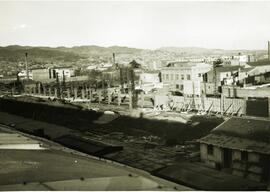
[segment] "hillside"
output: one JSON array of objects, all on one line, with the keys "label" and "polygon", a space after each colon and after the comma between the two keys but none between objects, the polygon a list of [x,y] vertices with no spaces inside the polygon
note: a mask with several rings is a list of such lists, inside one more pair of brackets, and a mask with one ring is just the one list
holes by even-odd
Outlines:
[{"label": "hillside", "polygon": [[111,53],[122,54],[136,54],[141,52],[143,50],[139,49],[126,47],[116,46],[107,47],[103,47],[92,45],[90,46],[75,46],[70,48],[62,47],[55,48],[57,49],[65,52],[69,52],[77,54],[83,56],[91,57],[92,56],[110,56],[113,54]]},{"label": "hillside", "polygon": [[30,60],[43,61],[41,60],[51,61],[55,61],[72,62],[76,61],[81,58],[83,58],[83,57],[75,53],[67,53],[63,51],[54,48],[44,47],[39,47],[21,46],[13,45],[15,46],[0,47],[0,60],[3,61],[8,61],[12,62],[23,61],[25,53],[27,52]]},{"label": "hillside", "polygon": [[124,55],[127,56],[134,56],[139,57],[143,55],[147,57],[147,55],[155,55],[160,56],[165,55],[169,55],[177,57],[184,56],[198,56],[221,55],[231,55],[236,54],[240,52],[250,54],[267,54],[267,50],[231,50],[215,49],[211,49],[196,47],[164,47],[154,50],[141,49],[133,48],[118,46],[104,47],[92,45],[88,46],[75,46],[70,48],[66,47],[58,47],[54,48],[50,47],[35,47],[27,46],[11,45],[13,46],[0,47],[0,61],[6,60],[9,61],[23,61],[25,52],[28,52],[29,57],[33,60],[39,60],[60,61],[75,62],[80,59],[84,59],[89,58],[96,56],[111,57],[113,52],[118,56]]},{"label": "hillside", "polygon": [[177,60],[182,57],[193,57],[216,56],[216,57],[224,55],[236,55],[240,52],[244,54],[252,54],[256,55],[258,59],[263,59],[267,54],[267,50],[233,50],[211,49],[196,47],[163,47],[155,50],[141,49],[119,46],[104,47],[93,45],[85,46],[63,47],[36,47],[26,46],[13,45],[5,47],[0,47],[0,73],[6,75],[15,73],[18,69],[18,67],[24,67],[24,56],[27,51],[29,66],[33,68],[38,67],[61,66],[66,66],[71,65],[84,68],[90,65],[94,65],[108,62],[112,62],[112,54],[115,53],[116,57],[116,62],[121,63],[128,63],[133,60],[135,60],[140,63],[145,67],[153,66],[153,64],[157,67],[165,66],[168,62]]},{"label": "hillside", "polygon": [[254,54],[258,55],[267,54],[267,50],[234,50],[216,49],[212,49],[197,47],[162,47],[156,50],[162,51],[174,53],[179,54],[185,56],[200,56],[219,55],[237,55],[238,53],[247,54]]}]

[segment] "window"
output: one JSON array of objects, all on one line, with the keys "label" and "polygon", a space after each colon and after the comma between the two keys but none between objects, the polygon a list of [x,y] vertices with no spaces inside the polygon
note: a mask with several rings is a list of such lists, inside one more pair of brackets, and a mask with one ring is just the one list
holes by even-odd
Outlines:
[{"label": "window", "polygon": [[180,85],[180,90],[183,90],[183,84]]},{"label": "window", "polygon": [[190,80],[191,78],[189,74],[187,74],[187,80]]},{"label": "window", "polygon": [[176,89],[179,89],[179,84],[176,84]]},{"label": "window", "polygon": [[182,73],[181,78],[181,80],[184,80],[184,75]]},{"label": "window", "polygon": [[174,74],[170,74],[170,78],[172,82],[174,79]]},{"label": "window", "polygon": [[179,74],[176,74],[176,80],[179,80]]},{"label": "window", "polygon": [[207,154],[209,155],[213,155],[213,145],[207,145]]},{"label": "window", "polygon": [[166,74],[166,80],[169,80],[169,74]]},{"label": "window", "polygon": [[248,153],[245,151],[241,151],[241,160],[244,161],[248,161]]}]

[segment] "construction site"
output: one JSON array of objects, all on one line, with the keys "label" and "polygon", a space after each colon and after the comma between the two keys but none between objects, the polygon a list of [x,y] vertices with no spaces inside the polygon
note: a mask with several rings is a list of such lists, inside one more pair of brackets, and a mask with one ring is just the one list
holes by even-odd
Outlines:
[{"label": "construction site", "polygon": [[[236,90],[224,87],[221,93],[215,88],[214,95],[210,96],[205,94],[194,95],[194,84],[192,85],[193,95],[176,95],[166,87],[146,92],[135,88],[138,83],[138,71],[136,62],[132,62],[130,67],[120,67],[115,64],[114,75],[110,75],[110,81],[103,75],[100,81],[80,80],[71,81],[66,79],[64,69],[61,74],[53,72],[55,78],[48,81],[35,81],[29,78],[27,57],[27,53],[25,57],[26,69],[26,79],[18,79],[10,83],[1,83],[0,114],[0,124],[19,134],[25,134],[44,139],[48,142],[52,142],[52,146],[57,145],[103,160],[118,163],[122,165],[145,171],[149,174],[179,184],[173,189],[226,190],[265,190],[268,186],[258,180],[251,180],[232,174],[228,174],[224,171],[219,171],[219,164],[211,167],[202,161],[202,149],[200,139],[208,136],[217,127],[234,117],[240,118],[250,116],[269,117],[270,105],[269,98],[231,97],[231,92],[235,94]],[[4,186],[4,189],[14,189],[13,186]],[[45,74],[42,68],[40,76]],[[44,71],[51,74],[51,69]],[[7,181],[4,185],[13,184]],[[200,179],[204,177],[208,180]]]},{"label": "construction site", "polygon": [[[232,117],[242,117],[254,114],[260,116],[269,116],[270,102],[266,100],[252,100],[248,98],[232,98],[225,94],[210,96],[203,95],[199,97],[194,95],[174,95],[165,88],[146,93],[134,88],[137,83],[135,67],[120,67],[115,69],[120,76],[112,82],[104,80],[95,83],[87,81],[66,81],[64,70],[61,78],[56,72],[56,78],[53,82],[34,81],[29,78],[26,53],[26,79],[1,84],[0,113],[0,124],[4,125],[17,132],[42,138],[73,150],[145,171],[151,174],[194,189],[209,190],[239,190],[245,186],[247,190],[253,190],[266,189],[266,185],[218,172],[209,168],[201,163],[200,146],[198,140],[206,136],[215,128]],[[207,185],[199,179],[207,174],[209,181]],[[187,178],[192,175],[196,182],[192,182]],[[257,105],[261,105],[263,110],[256,110]],[[225,174],[216,179],[215,174]]]}]

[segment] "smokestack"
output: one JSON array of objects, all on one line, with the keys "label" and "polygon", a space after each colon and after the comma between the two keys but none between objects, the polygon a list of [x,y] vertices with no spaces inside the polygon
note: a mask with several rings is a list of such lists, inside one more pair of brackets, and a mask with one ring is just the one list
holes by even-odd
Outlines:
[{"label": "smokestack", "polygon": [[28,54],[26,51],[25,55],[25,59],[26,69],[26,76],[27,80],[29,80],[29,76],[28,63],[27,58]]},{"label": "smokestack", "polygon": [[113,53],[113,63],[115,66],[115,53]]},{"label": "smokestack", "polygon": [[270,62],[270,41],[268,41],[268,59]]}]

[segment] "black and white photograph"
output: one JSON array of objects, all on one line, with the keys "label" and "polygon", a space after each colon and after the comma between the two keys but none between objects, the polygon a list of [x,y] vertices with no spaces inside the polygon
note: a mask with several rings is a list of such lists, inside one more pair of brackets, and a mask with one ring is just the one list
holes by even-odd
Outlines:
[{"label": "black and white photograph", "polygon": [[0,0],[0,191],[266,191],[270,190],[270,1],[180,0],[101,0]]}]

